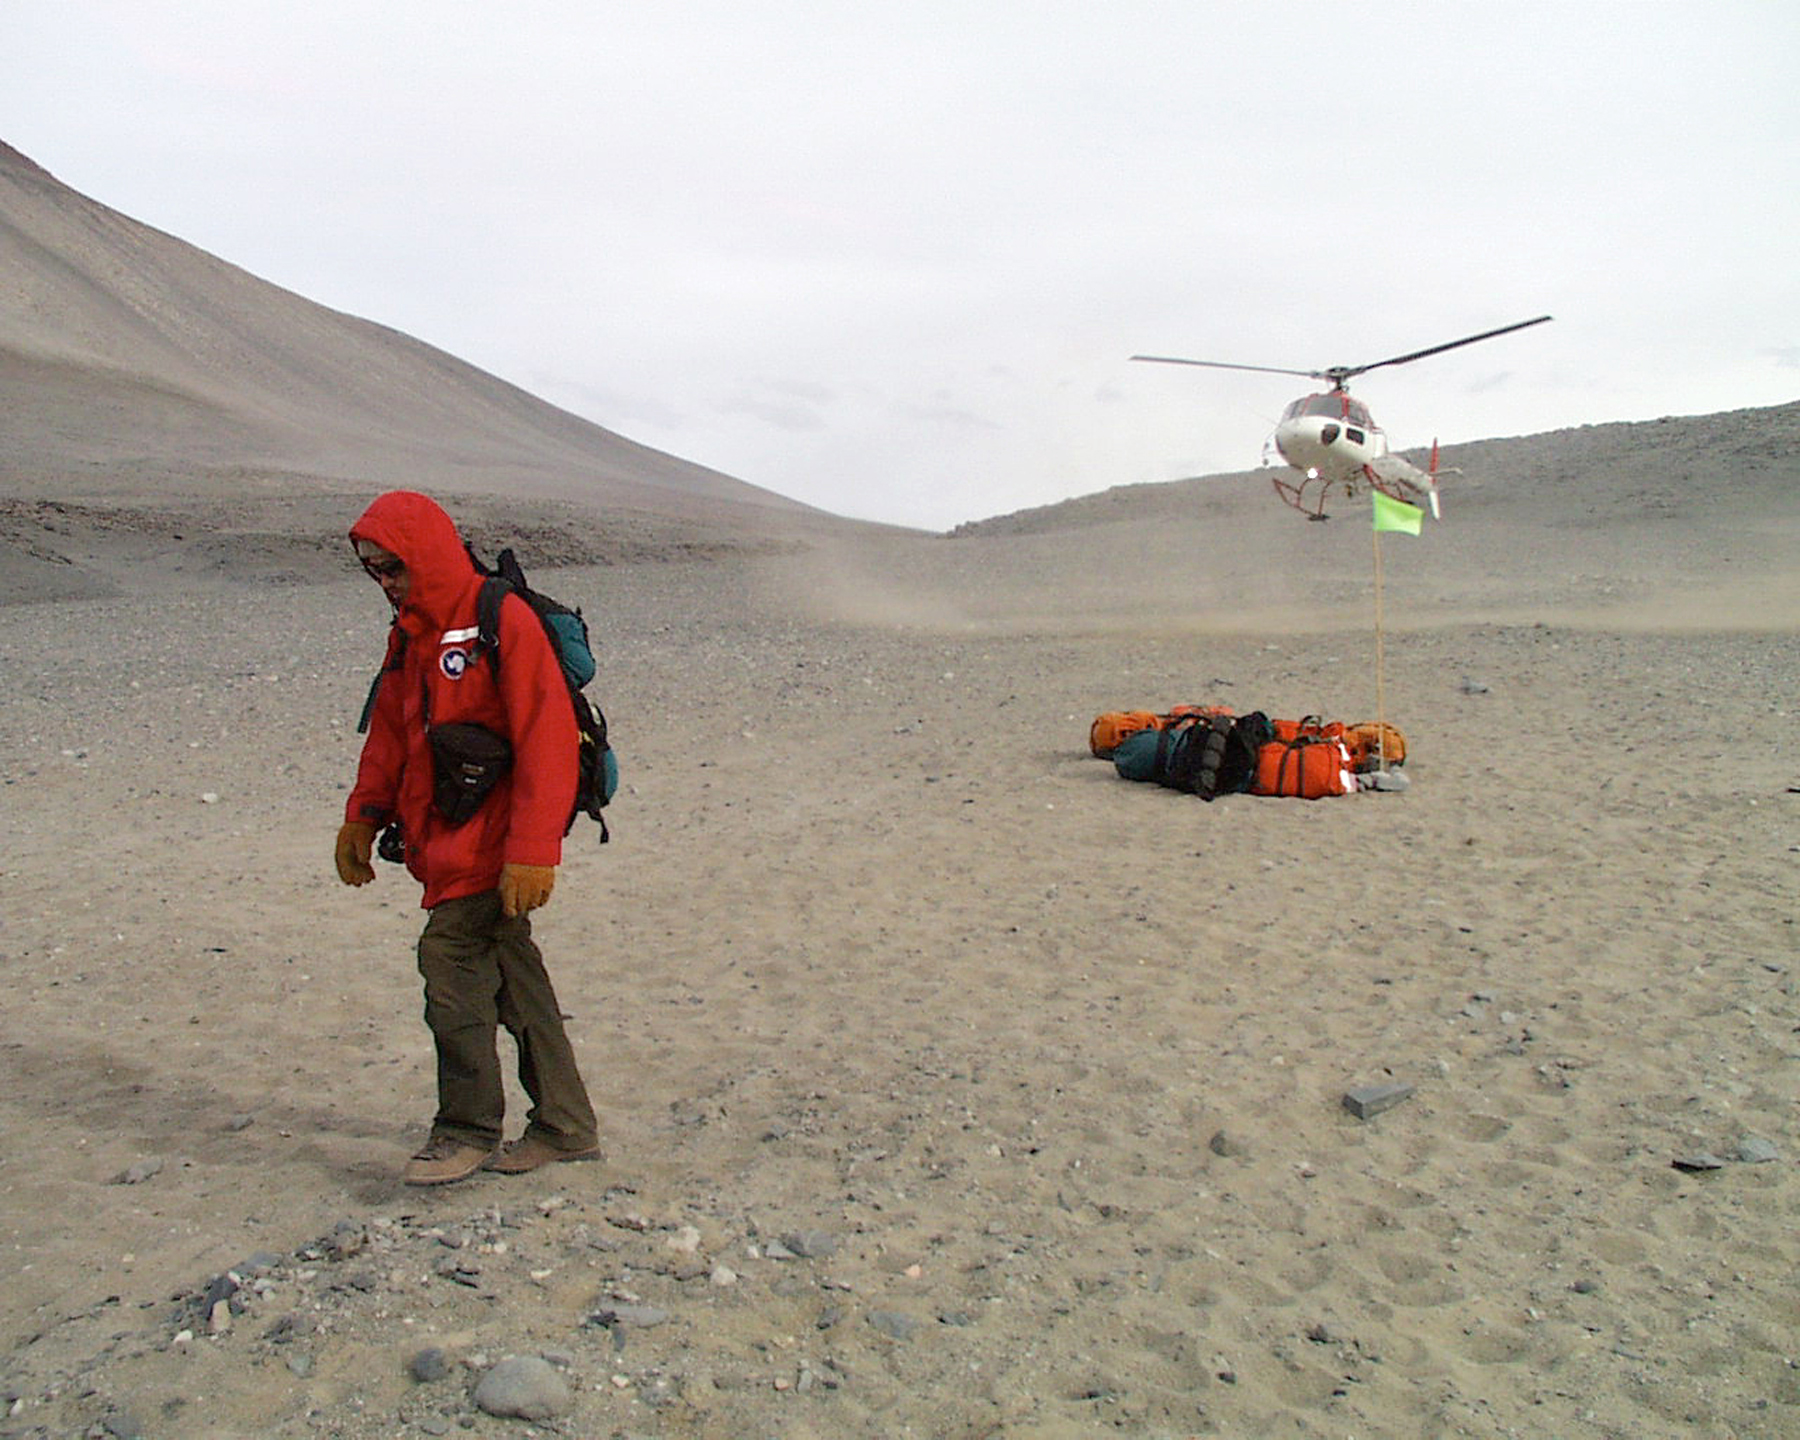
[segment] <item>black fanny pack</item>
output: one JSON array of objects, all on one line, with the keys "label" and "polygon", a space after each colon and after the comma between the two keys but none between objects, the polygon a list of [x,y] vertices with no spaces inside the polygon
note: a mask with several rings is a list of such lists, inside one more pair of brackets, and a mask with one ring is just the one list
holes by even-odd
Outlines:
[{"label": "black fanny pack", "polygon": [[479,726],[459,722],[432,726],[427,733],[434,760],[434,808],[452,826],[462,825],[474,815],[493,788],[508,774],[513,761],[512,747],[507,740]]}]

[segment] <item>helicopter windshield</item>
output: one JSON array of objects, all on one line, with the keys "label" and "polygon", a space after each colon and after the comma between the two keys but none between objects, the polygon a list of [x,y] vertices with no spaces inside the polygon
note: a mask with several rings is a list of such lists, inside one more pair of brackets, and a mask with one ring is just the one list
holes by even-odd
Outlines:
[{"label": "helicopter windshield", "polygon": [[1374,429],[1372,417],[1367,407],[1341,390],[1303,397],[1292,402],[1283,413],[1283,420],[1308,416],[1347,421],[1352,424]]}]

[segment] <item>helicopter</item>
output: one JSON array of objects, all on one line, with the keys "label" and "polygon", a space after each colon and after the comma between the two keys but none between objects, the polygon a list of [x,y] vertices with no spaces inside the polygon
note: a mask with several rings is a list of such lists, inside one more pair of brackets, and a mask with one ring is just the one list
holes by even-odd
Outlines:
[{"label": "helicopter", "polygon": [[1326,520],[1325,501],[1334,488],[1341,488],[1347,500],[1356,496],[1363,484],[1406,503],[1428,502],[1434,518],[1441,518],[1437,484],[1437,445],[1434,439],[1428,470],[1422,470],[1389,450],[1385,432],[1376,426],[1366,405],[1348,394],[1347,381],[1371,370],[1409,362],[1547,322],[1554,317],[1545,315],[1361,366],[1337,366],[1322,370],[1301,370],[1137,354],[1130,360],[1304,376],[1330,382],[1330,390],[1296,398],[1283,411],[1270,441],[1284,462],[1302,475],[1298,481],[1279,475],[1270,477],[1278,496],[1312,520]]}]

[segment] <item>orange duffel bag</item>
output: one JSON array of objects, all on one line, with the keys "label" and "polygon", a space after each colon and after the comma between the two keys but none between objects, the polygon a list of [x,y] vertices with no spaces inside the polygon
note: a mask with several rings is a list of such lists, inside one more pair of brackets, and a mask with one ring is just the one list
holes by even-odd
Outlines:
[{"label": "orange duffel bag", "polygon": [[1389,767],[1402,766],[1406,758],[1406,742],[1401,732],[1394,726],[1377,722],[1361,722],[1345,727],[1344,742],[1351,758],[1353,768],[1359,772],[1379,770],[1384,762]]},{"label": "orange duffel bag", "polygon": [[1339,738],[1302,734],[1292,738],[1272,740],[1260,747],[1250,791],[1253,795],[1312,799],[1354,793],[1358,786],[1347,749]]},{"label": "orange duffel bag", "polygon": [[1143,711],[1105,712],[1096,717],[1090,728],[1090,751],[1097,757],[1110,758],[1120,743],[1131,735],[1149,729],[1161,729],[1163,718],[1153,712]]},{"label": "orange duffel bag", "polygon": [[1313,715],[1297,720],[1271,720],[1275,739],[1279,741],[1291,741],[1303,737],[1316,739],[1345,740],[1346,728],[1340,721],[1325,722],[1321,716]]}]

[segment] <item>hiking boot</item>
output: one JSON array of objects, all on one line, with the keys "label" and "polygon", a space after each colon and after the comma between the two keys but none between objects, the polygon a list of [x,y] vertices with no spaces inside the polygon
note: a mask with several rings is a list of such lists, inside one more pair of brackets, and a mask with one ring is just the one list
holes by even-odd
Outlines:
[{"label": "hiking boot", "polygon": [[404,1183],[415,1186],[427,1186],[447,1184],[461,1180],[476,1172],[494,1151],[444,1136],[434,1136],[405,1166],[402,1178]]},{"label": "hiking boot", "polygon": [[528,1133],[518,1139],[507,1143],[485,1160],[482,1168],[504,1174],[523,1174],[550,1163],[581,1162],[603,1160],[605,1155],[599,1146],[571,1149],[559,1148],[539,1134]]}]

